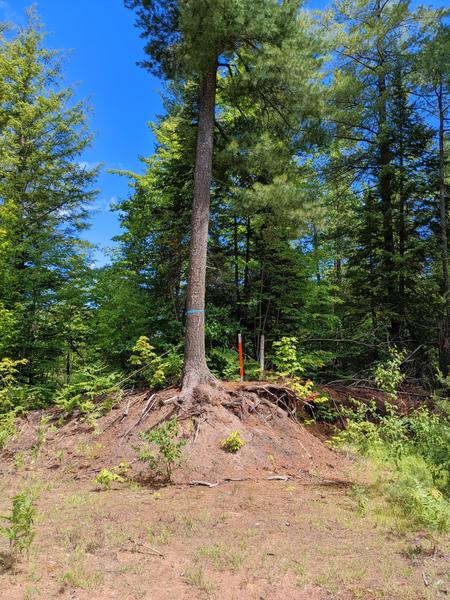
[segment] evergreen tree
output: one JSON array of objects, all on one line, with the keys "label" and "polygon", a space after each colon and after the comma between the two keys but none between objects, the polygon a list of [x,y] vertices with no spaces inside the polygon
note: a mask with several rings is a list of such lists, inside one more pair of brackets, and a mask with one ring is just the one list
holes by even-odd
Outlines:
[{"label": "evergreen tree", "polygon": [[[139,23],[146,39],[146,51],[150,58],[147,67],[167,77],[195,78],[199,79],[198,121],[193,200],[186,312],[185,361],[184,365],[183,388],[189,392],[198,384],[213,381],[206,363],[204,339],[205,283],[214,133],[216,106],[217,74],[219,67],[237,71],[246,83],[261,96],[266,96],[265,104],[279,110],[275,99],[278,91],[292,83],[291,58],[305,48],[305,36],[297,18],[298,2],[290,0],[283,2],[261,0],[205,3],[197,0],[165,3],[142,0],[127,0],[126,5],[137,10]],[[276,72],[278,86],[271,90],[272,80]],[[290,77],[282,81],[283,72]]]},{"label": "evergreen tree", "polygon": [[92,187],[97,170],[86,168],[80,161],[80,156],[91,140],[86,124],[86,110],[83,103],[73,103],[71,88],[60,88],[61,60],[57,53],[44,48],[40,23],[31,11],[27,26],[17,30],[3,32],[0,47],[0,267],[0,305],[7,315],[14,314],[5,354],[28,361],[22,370],[30,382],[48,377],[63,350],[70,343],[67,322],[73,306],[82,307],[87,283],[87,245],[79,240],[78,233],[86,226],[87,206],[94,193]]}]

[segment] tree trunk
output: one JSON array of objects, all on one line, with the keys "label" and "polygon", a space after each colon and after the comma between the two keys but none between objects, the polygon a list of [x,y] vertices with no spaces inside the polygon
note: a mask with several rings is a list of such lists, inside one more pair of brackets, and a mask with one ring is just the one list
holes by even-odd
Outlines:
[{"label": "tree trunk", "polygon": [[241,317],[240,302],[240,292],[239,269],[239,257],[238,234],[238,220],[235,215],[233,221],[234,227],[233,229],[234,233],[233,237],[234,257],[234,266],[235,288],[236,307],[235,310],[236,319],[240,325]]},{"label": "tree trunk", "polygon": [[439,130],[439,197],[440,219],[441,246],[443,278],[444,314],[440,332],[439,347],[439,358],[440,368],[444,376],[447,376],[449,372],[450,356],[450,293],[449,270],[447,229],[448,223],[446,200],[445,177],[445,129],[444,131],[445,110],[443,100],[444,93],[443,88],[443,82],[441,77],[438,90]]},{"label": "tree trunk", "polygon": [[320,265],[319,256],[319,244],[317,227],[313,223],[313,244],[314,258],[316,273],[316,283],[319,284],[321,283]]},{"label": "tree trunk", "polygon": [[[379,137],[378,141],[379,163],[378,185],[383,215],[383,270],[386,281],[386,289],[385,302],[390,312],[390,334],[395,340],[399,335],[399,326],[397,310],[396,278],[394,256],[395,250],[393,226],[392,203],[393,188],[392,183],[392,157],[388,133],[386,129],[387,125],[386,108],[386,78],[382,71],[378,77],[379,109]],[[383,68],[382,62],[379,69]]]},{"label": "tree trunk", "polygon": [[249,218],[248,216],[246,224],[246,237],[245,258],[244,281],[244,298],[247,303],[249,299],[249,275],[250,253],[251,226],[250,216]]},{"label": "tree trunk", "polygon": [[399,214],[399,248],[400,262],[399,285],[399,318],[403,332],[406,327],[406,300],[405,296],[406,290],[406,280],[405,276],[406,270],[405,259],[406,237],[406,204],[407,200],[405,188],[405,174],[404,161],[405,157],[403,145],[403,120],[401,120],[399,135],[400,139],[399,148]]},{"label": "tree trunk", "polygon": [[186,324],[183,381],[183,391],[190,391],[200,384],[205,383],[211,383],[215,381],[207,366],[205,352],[205,299],[207,250],[210,204],[210,188],[212,176],[212,166],[217,63],[217,58],[213,57],[206,66],[203,76],[200,100],[194,179],[194,190],[192,214],[188,280],[186,303]]}]

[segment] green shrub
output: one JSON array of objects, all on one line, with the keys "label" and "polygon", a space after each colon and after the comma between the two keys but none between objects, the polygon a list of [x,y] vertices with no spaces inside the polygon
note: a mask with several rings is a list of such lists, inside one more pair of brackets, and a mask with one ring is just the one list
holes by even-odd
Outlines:
[{"label": "green shrub", "polygon": [[53,382],[49,382],[44,384],[28,385],[30,384],[15,384],[8,389],[7,398],[10,407],[15,409],[20,413],[24,413],[31,410],[45,409],[52,404],[57,393],[57,385]]},{"label": "green shrub", "polygon": [[429,465],[422,456],[410,455],[399,460],[391,483],[386,489],[387,497],[394,509],[402,516],[407,517],[415,527],[441,532],[447,530],[450,522],[450,504],[443,494],[435,485],[432,474],[429,469]]},{"label": "green shrub", "polygon": [[334,444],[352,449],[366,456],[375,463],[386,467],[390,475],[384,474],[380,480],[380,489],[395,512],[407,518],[414,527],[421,527],[431,530],[444,531],[450,526],[449,500],[450,496],[450,425],[448,403],[441,403],[438,407],[438,412],[431,412],[426,408],[421,408],[407,415],[400,415],[393,406],[386,404],[386,415],[377,414],[374,401],[366,405],[356,402],[354,410],[347,410],[348,427],[332,439]]},{"label": "green shrub", "polygon": [[110,373],[106,373],[103,366],[94,364],[74,373],[70,382],[63,387],[57,394],[55,402],[62,409],[65,414],[70,414],[75,411],[91,416],[95,418],[104,414],[110,410],[114,404],[120,400],[122,392],[118,384],[120,377],[119,373],[114,372]]},{"label": "green shrub", "polygon": [[375,369],[374,376],[375,382],[379,388],[390,396],[394,401],[396,398],[398,385],[403,381],[405,376],[401,372],[400,368],[405,358],[405,352],[398,351],[395,347],[390,347],[388,353],[388,357],[385,361],[378,363]]},{"label": "green shrub", "polygon": [[298,341],[297,337],[283,337],[278,341],[274,341],[272,345],[273,353],[272,361],[278,375],[289,377],[296,376],[302,373],[304,369],[298,357],[297,351]]},{"label": "green shrub", "polygon": [[104,490],[110,489],[112,483],[115,482],[124,483],[126,479],[122,476],[125,475],[128,469],[128,465],[125,463],[120,463],[119,465],[111,469],[104,468],[96,475],[95,480],[100,486]]},{"label": "green shrub", "polygon": [[273,342],[272,347],[273,352],[272,361],[276,371],[277,375],[284,377],[296,377],[306,373],[310,374],[315,372],[322,367],[332,358],[332,354],[324,351],[302,352],[299,351],[299,342],[297,337],[283,337],[279,340]]},{"label": "green shrub", "polygon": [[156,427],[156,428],[140,434],[141,439],[145,442],[144,448],[136,448],[137,453],[140,460],[147,463],[151,469],[163,476],[166,481],[171,481],[172,476],[174,469],[180,466],[182,459],[182,449],[188,441],[182,438],[179,438],[180,430],[177,417],[176,416]]},{"label": "green shrub", "polygon": [[[226,381],[240,381],[239,359],[237,350],[219,348],[215,348],[209,351],[207,359],[208,365],[215,376]],[[259,363],[252,359],[246,358],[244,366],[246,379],[251,380],[256,380],[260,378],[260,370]]]},{"label": "green shrub", "polygon": [[0,527],[0,534],[7,538],[9,541],[11,553],[17,558],[20,553],[28,552],[35,535],[34,523],[36,516],[36,510],[35,506],[36,492],[31,488],[27,488],[13,497],[11,515],[3,518],[9,522],[9,525],[5,527]]},{"label": "green shrub", "polygon": [[130,363],[143,368],[138,372],[150,388],[158,388],[173,384],[180,378],[183,361],[182,356],[178,353],[176,348],[172,348],[163,355],[158,355],[146,336],[140,336],[132,350],[132,354],[130,358]]},{"label": "green shrub", "polygon": [[242,448],[245,443],[244,440],[242,440],[240,432],[237,430],[231,432],[221,443],[221,447],[226,451],[230,453],[236,453]]}]

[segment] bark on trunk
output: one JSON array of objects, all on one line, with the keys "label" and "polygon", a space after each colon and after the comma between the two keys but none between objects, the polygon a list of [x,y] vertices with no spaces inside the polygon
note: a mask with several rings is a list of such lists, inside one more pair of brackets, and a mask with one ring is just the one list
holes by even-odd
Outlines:
[{"label": "bark on trunk", "polygon": [[246,237],[245,258],[244,281],[244,298],[247,303],[249,299],[249,275],[250,253],[251,227],[251,220],[248,216],[246,226]]},{"label": "bark on trunk", "polygon": [[234,216],[233,224],[234,226],[233,232],[234,234],[233,238],[234,256],[234,266],[235,288],[236,307],[235,309],[236,319],[239,324],[241,320],[241,316],[240,303],[241,305],[240,296],[239,268],[239,257],[238,234],[238,220],[236,216]]},{"label": "bark on trunk", "polygon": [[392,207],[392,197],[393,193],[392,178],[392,157],[390,145],[387,132],[385,131],[387,118],[386,115],[386,83],[384,74],[382,72],[378,79],[378,90],[380,103],[379,114],[379,171],[378,184],[383,214],[383,244],[384,248],[383,269],[386,279],[386,305],[390,310],[390,319],[391,321],[390,332],[392,338],[397,339],[399,332],[399,325],[397,312],[398,308],[396,295],[395,268],[394,257],[395,249],[393,228]]},{"label": "bark on trunk", "polygon": [[201,383],[211,383],[215,381],[206,363],[205,350],[205,302],[207,247],[210,205],[210,188],[212,176],[212,164],[217,64],[217,58],[213,57],[205,68],[203,75],[199,113],[194,180],[194,191],[192,215],[187,296],[186,301],[186,324],[183,381],[183,390],[191,390]]}]

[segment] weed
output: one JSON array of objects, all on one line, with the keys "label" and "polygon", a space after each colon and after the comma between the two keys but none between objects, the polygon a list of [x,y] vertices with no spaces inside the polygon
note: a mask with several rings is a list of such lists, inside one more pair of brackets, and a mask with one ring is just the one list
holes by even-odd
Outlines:
[{"label": "weed", "polygon": [[102,490],[109,490],[113,482],[123,483],[126,480],[116,471],[114,466],[112,470],[104,468],[97,474],[95,478],[95,482],[99,484]]},{"label": "weed", "polygon": [[146,535],[149,542],[164,545],[170,544],[171,533],[168,527],[162,526],[150,526],[146,528]]},{"label": "weed", "polygon": [[36,517],[35,499],[36,501],[36,490],[32,488],[25,488],[24,490],[13,497],[11,515],[3,518],[9,522],[9,526],[4,527],[0,527],[0,534],[9,540],[11,554],[17,559],[19,554],[28,553],[35,534],[34,522]]},{"label": "weed", "polygon": [[75,448],[76,452],[87,459],[91,459],[97,456],[99,450],[103,448],[103,444],[97,442],[93,446],[85,442],[81,442]]},{"label": "weed", "polygon": [[56,450],[54,453],[54,457],[58,462],[62,463],[64,459],[64,451],[62,450]]},{"label": "weed", "polygon": [[212,586],[205,578],[203,570],[201,566],[195,566],[186,570],[184,574],[184,578],[188,584],[201,590],[209,594],[212,590]]},{"label": "weed", "polygon": [[245,443],[244,440],[242,440],[240,432],[237,430],[231,432],[221,443],[221,447],[226,451],[230,453],[236,453],[242,448]]},{"label": "weed", "polygon": [[71,556],[70,566],[63,573],[60,578],[60,583],[64,586],[83,589],[90,591],[97,585],[101,584],[103,580],[103,575],[101,571],[90,571],[85,566],[81,552],[77,550],[72,558]]},{"label": "weed", "polygon": [[50,419],[51,421],[51,416],[47,415],[42,417],[39,422],[37,429],[37,447],[40,449],[45,443],[47,438],[47,434],[56,430],[56,426],[49,425]]},{"label": "weed", "polygon": [[[440,405],[441,414],[431,412],[424,407],[405,416],[397,413],[395,407],[386,404],[386,414],[379,415],[373,402],[366,405],[356,402],[354,410],[347,411],[348,427],[333,438],[335,444],[352,448],[368,458],[374,468],[380,472],[377,488],[391,508],[391,512],[404,520],[404,524],[414,528],[424,528],[430,531],[445,531],[450,525],[450,424],[448,403]],[[363,493],[359,489],[358,508],[360,513],[365,512],[367,502],[363,498]]]},{"label": "weed", "polygon": [[10,438],[14,437],[17,431],[15,425],[16,411],[10,411],[0,415],[0,450],[5,447]]},{"label": "weed", "polygon": [[23,452],[16,452],[14,456],[14,463],[16,468],[19,469],[23,468],[25,463],[24,455]]},{"label": "weed", "polygon": [[[141,439],[145,442],[145,448],[135,448],[141,461],[145,462],[159,474],[163,476],[166,481],[171,481],[173,470],[180,466],[182,457],[182,450],[186,443],[185,439],[179,437],[179,424],[176,416],[152,430],[140,434]],[[156,448],[156,452],[152,449],[151,444]]]},{"label": "weed", "polygon": [[305,585],[306,582],[307,584],[307,569],[304,563],[298,561],[294,561],[293,570],[297,580],[297,585],[300,586]]},{"label": "weed", "polygon": [[241,566],[244,559],[244,555],[242,551],[244,547],[244,545],[239,548],[231,546],[232,547],[219,543],[212,544],[200,547],[197,554],[197,559],[205,559],[213,565],[217,569],[221,571],[229,570],[232,571],[236,571]]}]

